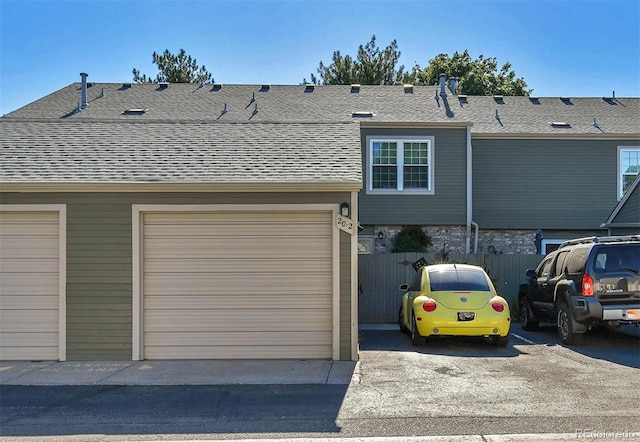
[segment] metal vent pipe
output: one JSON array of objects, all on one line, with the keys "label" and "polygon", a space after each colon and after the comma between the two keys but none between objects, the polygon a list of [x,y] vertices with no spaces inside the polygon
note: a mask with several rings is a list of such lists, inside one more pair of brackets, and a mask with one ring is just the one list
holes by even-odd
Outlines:
[{"label": "metal vent pipe", "polygon": [[81,106],[80,104],[81,109],[85,109],[88,105],[87,100],[87,78],[88,74],[86,73],[80,73],[82,82],[81,85]]}]

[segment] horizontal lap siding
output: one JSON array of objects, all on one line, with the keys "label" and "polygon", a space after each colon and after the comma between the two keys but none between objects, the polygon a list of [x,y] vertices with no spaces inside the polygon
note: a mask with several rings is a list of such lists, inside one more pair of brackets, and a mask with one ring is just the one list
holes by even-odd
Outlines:
[{"label": "horizontal lap siding", "polygon": [[[223,193],[219,194],[199,193],[0,193],[0,204],[67,204],[67,360],[131,360],[132,330],[132,249],[131,234],[132,204],[282,204],[327,203],[338,204],[344,201],[350,201],[350,193],[269,193],[251,194]],[[343,338],[350,333],[350,291],[341,289],[340,334]],[[342,348],[341,359],[350,359],[350,350]],[[343,274],[347,273],[348,262],[342,262]]]},{"label": "horizontal lap siding", "polygon": [[[367,136],[396,136],[400,139],[404,137],[434,136],[434,195],[408,195],[400,193],[389,195],[379,195],[367,194],[366,189],[359,192],[359,220],[362,225],[392,225],[415,224],[421,225],[462,224],[466,223],[466,129],[370,129],[361,129],[363,159],[367,158]],[[363,173],[366,188],[368,170],[368,160],[363,162]]]},{"label": "horizontal lap siding", "polygon": [[559,140],[483,140],[473,140],[473,217],[482,229],[598,229],[607,218],[617,203],[617,170],[618,146],[626,143],[613,141]]},{"label": "horizontal lap siding", "polygon": [[57,360],[59,356],[59,216],[57,212],[36,213],[32,212],[0,212],[0,360]]},{"label": "horizontal lap siding", "polygon": [[144,283],[144,357],[148,359],[197,358],[330,358],[332,353],[332,214],[328,212],[266,212],[158,213],[143,213]]}]

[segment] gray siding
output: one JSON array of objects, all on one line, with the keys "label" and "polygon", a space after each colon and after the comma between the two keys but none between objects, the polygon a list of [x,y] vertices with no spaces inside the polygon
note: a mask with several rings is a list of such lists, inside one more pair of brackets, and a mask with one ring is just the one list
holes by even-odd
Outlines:
[{"label": "gray siding", "polygon": [[[132,355],[132,204],[284,204],[339,203],[350,200],[350,193],[340,193],[289,193],[239,194],[229,193],[215,194],[193,193],[188,194],[172,193],[145,194],[141,193],[20,193],[0,193],[0,204],[67,204],[67,360],[130,360]],[[341,259],[340,316],[340,359],[351,359],[350,348],[351,280],[349,242],[348,234],[341,234],[340,255]]]},{"label": "gray siding", "polygon": [[[364,188],[359,195],[359,217],[361,225],[425,225],[462,224],[466,223],[466,129],[379,129],[361,128]],[[434,164],[434,195],[371,195],[366,193],[368,165],[366,140],[367,136],[396,136],[400,138],[408,136],[433,136],[435,149]]]},{"label": "gray siding", "polygon": [[600,140],[564,140],[556,139],[534,140],[482,140],[472,140],[473,150],[473,220],[479,224],[481,229],[599,229],[601,224],[607,219],[617,202],[617,162],[619,145],[629,145],[630,141]]},{"label": "gray siding", "polygon": [[640,226],[640,186],[636,186],[633,192],[629,196],[626,201],[624,205],[618,213],[613,221],[615,224],[624,223],[633,223]]}]

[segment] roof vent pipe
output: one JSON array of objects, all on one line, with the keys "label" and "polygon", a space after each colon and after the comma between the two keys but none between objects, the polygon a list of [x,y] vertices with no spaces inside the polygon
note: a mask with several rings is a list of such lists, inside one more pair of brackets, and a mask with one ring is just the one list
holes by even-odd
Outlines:
[{"label": "roof vent pipe", "polygon": [[449,80],[450,88],[451,92],[455,95],[456,93],[458,78],[454,77]]},{"label": "roof vent pipe", "polygon": [[81,109],[85,109],[88,106],[87,101],[87,78],[88,74],[86,73],[80,73],[81,79],[81,106],[80,104]]},{"label": "roof vent pipe", "polygon": [[445,87],[446,81],[446,75],[445,73],[441,73],[440,76],[440,94],[441,96],[445,96],[446,94],[446,85]]}]

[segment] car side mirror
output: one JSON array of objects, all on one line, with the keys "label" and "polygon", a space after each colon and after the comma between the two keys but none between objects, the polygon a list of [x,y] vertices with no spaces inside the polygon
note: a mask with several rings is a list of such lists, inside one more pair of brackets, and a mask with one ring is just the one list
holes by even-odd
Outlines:
[{"label": "car side mirror", "polygon": [[526,276],[529,278],[536,278],[537,276],[536,271],[533,269],[528,269],[526,272]]},{"label": "car side mirror", "polygon": [[409,285],[405,283],[400,285],[399,290],[404,291],[408,291],[409,287]]}]

